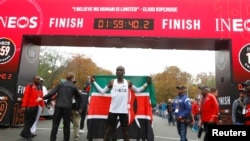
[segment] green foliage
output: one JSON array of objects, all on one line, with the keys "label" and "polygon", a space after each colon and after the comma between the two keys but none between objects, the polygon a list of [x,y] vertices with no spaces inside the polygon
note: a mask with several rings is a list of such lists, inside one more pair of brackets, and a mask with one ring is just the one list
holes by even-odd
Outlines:
[{"label": "green foliage", "polygon": [[195,98],[195,97],[200,91],[197,87],[201,85],[206,85],[210,87],[215,87],[215,76],[211,73],[208,74],[203,72],[199,74],[194,78],[193,78],[191,74],[186,72],[181,71],[178,67],[174,66],[169,66],[171,67],[166,67],[164,71],[153,76],[153,82],[155,86],[155,89],[157,101],[166,102],[169,98],[171,99],[175,97],[177,95],[176,86],[181,85],[185,85],[187,88],[187,92],[189,97],[191,98]]},{"label": "green foliage", "polygon": [[[44,85],[49,89],[59,83],[61,79],[64,79],[68,71],[75,73],[77,82],[76,85],[80,88],[82,88],[86,82],[89,76],[94,75],[113,75],[111,71],[98,67],[92,60],[84,55],[80,54],[74,54],[68,55],[59,51],[55,48],[47,47],[42,47],[40,54],[40,64],[38,68],[38,74],[45,80]],[[202,72],[193,78],[191,74],[187,72],[181,70],[176,66],[172,66],[168,67],[165,67],[164,71],[157,74],[152,75],[152,81],[154,85],[156,98],[158,102],[167,102],[168,98],[172,99],[177,95],[176,86],[181,85],[186,85],[189,97],[194,98],[200,91],[198,88],[199,85],[206,85],[210,87],[215,87],[215,75],[212,73],[206,73]]]},{"label": "green foliage", "polygon": [[89,76],[98,74],[103,75],[111,75],[112,73],[111,71],[103,69],[97,66],[96,65],[90,58],[85,57],[85,55],[77,54],[71,54],[71,55],[60,52],[58,49],[50,47],[41,47],[40,58],[39,62],[40,61],[38,68],[38,74],[45,80],[44,85],[49,89],[53,87],[60,82],[60,80],[65,78],[67,72],[71,72],[75,73],[77,82],[76,85],[80,88],[82,88],[87,81],[88,77]]},{"label": "green foliage", "polygon": [[45,80],[44,84],[49,90],[54,84],[54,80],[58,79],[59,75],[64,69],[68,62],[67,61],[60,52],[59,53],[56,49],[52,48],[41,47],[41,50],[39,58],[38,74]]}]

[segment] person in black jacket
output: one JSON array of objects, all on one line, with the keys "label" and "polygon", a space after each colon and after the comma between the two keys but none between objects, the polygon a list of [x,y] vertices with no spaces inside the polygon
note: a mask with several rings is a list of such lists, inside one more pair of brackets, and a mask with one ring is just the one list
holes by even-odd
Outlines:
[{"label": "person in black jacket", "polygon": [[[71,115],[72,105],[72,101],[73,95],[77,101],[78,99],[80,104],[81,102],[82,104],[81,99],[82,101],[81,96],[77,88],[73,83],[73,82],[75,79],[75,75],[71,72],[69,72],[66,77],[66,81],[60,83],[50,91],[47,95],[42,98],[47,99],[48,99],[52,97],[53,95],[57,94],[56,99],[54,115],[53,114],[52,128],[50,136],[50,141],[56,141],[56,137],[57,135],[58,129],[61,119],[62,117],[63,119],[63,125],[64,123],[63,129],[64,137],[64,141],[70,141],[70,125]],[[79,109],[79,113],[81,113],[81,109]],[[80,108],[82,107],[81,105]]]},{"label": "person in black jacket", "polygon": [[241,83],[242,84],[244,93],[246,93],[246,95],[244,99],[245,110],[244,111],[244,120],[245,118],[244,125],[245,125],[249,126],[250,124],[250,111],[249,113],[250,109],[250,80],[246,80],[245,82]]},{"label": "person in black jacket", "polygon": [[239,97],[233,101],[232,110],[232,121],[233,125],[244,125],[244,115],[243,111],[245,106],[244,104],[244,100],[246,96],[246,94],[243,89],[243,86],[239,86],[242,84],[239,84],[238,87]]},{"label": "person in black jacket", "polygon": [[172,99],[168,99],[167,108],[168,116],[168,120],[169,126],[171,122],[173,125],[174,126],[175,126],[175,122],[174,115],[173,106]]}]

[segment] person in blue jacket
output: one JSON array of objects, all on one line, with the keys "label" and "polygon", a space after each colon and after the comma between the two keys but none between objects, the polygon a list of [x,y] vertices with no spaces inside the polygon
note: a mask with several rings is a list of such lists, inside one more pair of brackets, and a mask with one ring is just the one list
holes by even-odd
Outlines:
[{"label": "person in blue jacket", "polygon": [[166,118],[166,116],[167,104],[164,102],[162,102],[161,105],[161,113],[162,119]]},{"label": "person in blue jacket", "polygon": [[191,113],[191,103],[189,98],[186,93],[186,87],[182,85],[176,87],[177,91],[178,94],[174,100],[173,105],[174,112],[176,120],[177,130],[180,137],[180,141],[188,141],[187,136],[187,128],[188,124],[187,119],[188,121],[189,116]]}]

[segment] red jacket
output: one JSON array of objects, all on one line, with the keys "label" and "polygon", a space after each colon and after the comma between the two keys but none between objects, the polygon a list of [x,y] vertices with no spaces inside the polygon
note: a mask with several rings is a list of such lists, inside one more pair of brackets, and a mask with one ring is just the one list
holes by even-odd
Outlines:
[{"label": "red jacket", "polygon": [[43,97],[42,87],[41,86],[37,86],[33,83],[28,84],[25,88],[25,89],[22,101],[22,106],[25,107],[39,106],[39,105],[43,107],[44,105],[44,100],[38,101],[39,102],[35,101],[40,97],[40,98],[44,98]]},{"label": "red jacket", "polygon": [[217,123],[218,121],[218,117],[219,109],[217,100],[215,96],[209,93],[209,94],[206,95],[202,98],[200,106],[201,113],[200,111],[201,117],[201,121],[204,122],[208,122],[213,121],[211,122]]},{"label": "red jacket", "polygon": [[191,111],[193,115],[195,115],[199,114],[199,106],[197,102],[193,102],[192,104],[192,108]]}]

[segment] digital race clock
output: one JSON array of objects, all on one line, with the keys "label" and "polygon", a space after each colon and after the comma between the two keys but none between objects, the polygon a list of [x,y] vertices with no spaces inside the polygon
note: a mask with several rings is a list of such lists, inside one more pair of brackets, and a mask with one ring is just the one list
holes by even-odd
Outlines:
[{"label": "digital race clock", "polygon": [[95,19],[94,20],[94,29],[112,29],[129,30],[153,30],[154,28],[154,20],[152,19],[131,19],[113,18],[97,18]]}]

